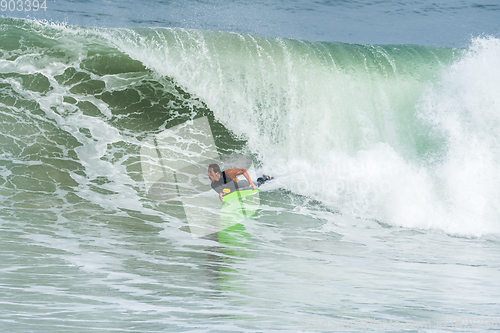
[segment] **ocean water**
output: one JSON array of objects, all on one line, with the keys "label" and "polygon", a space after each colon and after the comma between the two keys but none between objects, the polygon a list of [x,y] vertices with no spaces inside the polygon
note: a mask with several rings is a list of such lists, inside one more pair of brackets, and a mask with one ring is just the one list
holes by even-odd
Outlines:
[{"label": "ocean water", "polygon": [[[103,1],[48,1],[36,11],[19,10],[20,2],[0,2],[0,221],[0,332],[307,332],[311,331],[390,332],[491,332],[500,328],[500,93],[500,5],[493,1],[299,1]],[[263,173],[276,177],[250,202],[229,213],[211,190],[205,168],[213,160],[229,167],[236,156],[244,160],[253,178]],[[231,221],[212,232],[198,232],[200,223]]]}]

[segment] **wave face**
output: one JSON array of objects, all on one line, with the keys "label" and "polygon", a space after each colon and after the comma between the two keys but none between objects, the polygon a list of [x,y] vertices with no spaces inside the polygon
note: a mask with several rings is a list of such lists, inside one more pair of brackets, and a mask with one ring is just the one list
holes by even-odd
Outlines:
[{"label": "wave face", "polygon": [[424,229],[436,229],[461,236],[478,236],[500,233],[500,142],[496,128],[500,120],[500,40],[492,38],[475,39],[467,50],[406,45],[384,46],[310,42],[213,31],[174,29],[102,29],[49,24],[33,21],[0,19],[0,30],[5,37],[0,42],[0,118],[2,150],[0,180],[5,219],[26,219],[28,207],[38,209],[37,218],[59,220],[80,218],[85,215],[129,209],[152,215],[159,215],[145,204],[145,191],[140,168],[140,144],[151,134],[200,116],[209,116],[219,152],[252,153],[263,171],[274,175],[279,186],[294,193],[322,202],[328,208],[352,216],[373,219],[392,225]]}]

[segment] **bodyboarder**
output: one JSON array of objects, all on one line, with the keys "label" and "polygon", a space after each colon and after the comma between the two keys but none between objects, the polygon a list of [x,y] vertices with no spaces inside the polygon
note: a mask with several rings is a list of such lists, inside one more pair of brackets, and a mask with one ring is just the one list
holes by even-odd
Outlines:
[{"label": "bodyboarder", "polygon": [[[210,164],[208,167],[208,178],[212,181],[211,186],[215,191],[219,193],[219,199],[222,200],[224,195],[233,191],[249,187],[256,191],[257,187],[253,182],[251,178],[246,169],[240,169],[236,168],[223,171],[222,172],[218,164]],[[271,179],[271,177],[265,175],[257,179],[258,186]],[[240,181],[236,176],[242,175],[247,179]]]}]

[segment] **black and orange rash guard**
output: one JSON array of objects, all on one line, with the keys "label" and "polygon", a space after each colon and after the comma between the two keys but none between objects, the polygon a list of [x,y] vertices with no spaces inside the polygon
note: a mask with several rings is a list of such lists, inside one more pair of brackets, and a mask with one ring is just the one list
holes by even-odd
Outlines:
[{"label": "black and orange rash guard", "polygon": [[237,176],[242,175],[246,176],[245,177],[249,182],[249,184],[253,184],[252,183],[251,179],[246,169],[228,169],[228,170],[221,172],[221,176],[219,180],[217,181],[212,181],[211,186],[215,191],[219,193],[223,192],[224,186],[226,184],[227,184],[232,181],[236,183],[240,182],[239,181],[237,177]]}]

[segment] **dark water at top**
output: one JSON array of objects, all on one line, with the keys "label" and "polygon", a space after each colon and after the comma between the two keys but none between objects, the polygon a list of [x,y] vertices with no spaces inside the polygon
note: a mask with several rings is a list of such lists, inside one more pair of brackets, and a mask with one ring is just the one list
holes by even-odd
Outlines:
[{"label": "dark water at top", "polygon": [[436,1],[431,0],[411,1],[392,0],[388,1],[362,0],[356,1],[297,1],[279,0],[267,1],[257,0],[223,1],[219,0],[203,1],[134,1],[128,0],[90,1],[47,0],[47,11],[29,12],[13,12],[6,10],[2,15],[20,17],[27,17],[78,25],[102,27],[178,27],[208,30],[219,30],[270,36],[303,39],[311,41],[334,41],[367,44],[409,44],[432,45],[461,47],[466,46],[472,37],[500,34],[500,3],[492,0]]}]

